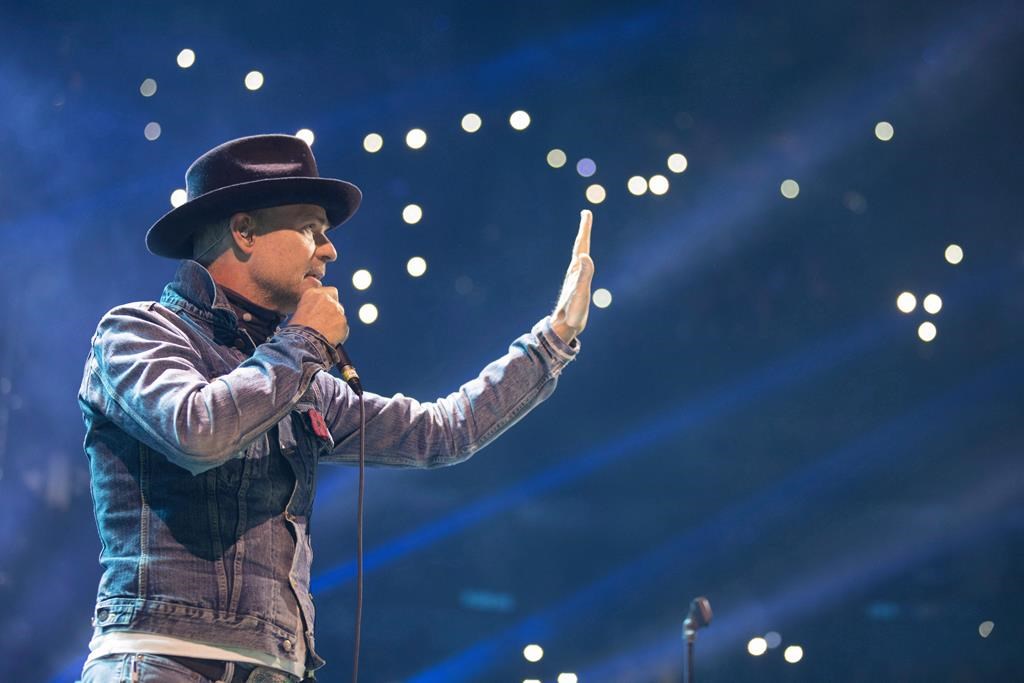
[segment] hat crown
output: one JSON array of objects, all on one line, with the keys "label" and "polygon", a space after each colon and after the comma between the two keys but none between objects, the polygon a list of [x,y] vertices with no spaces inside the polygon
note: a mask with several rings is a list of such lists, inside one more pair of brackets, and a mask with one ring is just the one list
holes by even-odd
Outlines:
[{"label": "hat crown", "polygon": [[210,150],[197,159],[186,171],[186,182],[187,196],[190,201],[210,192],[224,187],[257,181],[281,178],[319,178],[315,159],[309,146],[299,138],[287,135],[258,135],[229,141]]}]

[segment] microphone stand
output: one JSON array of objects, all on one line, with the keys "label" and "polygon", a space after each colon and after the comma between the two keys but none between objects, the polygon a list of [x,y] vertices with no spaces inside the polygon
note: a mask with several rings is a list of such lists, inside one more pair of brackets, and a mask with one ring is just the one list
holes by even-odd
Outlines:
[{"label": "microphone stand", "polygon": [[706,597],[698,597],[691,602],[689,613],[683,624],[683,638],[686,642],[685,657],[685,664],[683,674],[683,683],[695,683],[695,666],[694,662],[695,642],[698,629],[709,624],[712,618],[712,613],[709,601]]}]

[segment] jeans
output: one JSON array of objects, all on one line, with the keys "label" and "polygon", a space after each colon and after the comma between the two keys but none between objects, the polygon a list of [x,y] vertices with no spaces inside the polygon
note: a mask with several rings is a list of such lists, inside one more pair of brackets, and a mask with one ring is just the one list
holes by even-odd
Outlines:
[{"label": "jeans", "polygon": [[[81,683],[220,683],[207,678],[177,662],[163,656],[151,654],[118,654],[105,656],[91,662],[83,668]],[[247,680],[256,683],[291,683],[297,679],[287,674],[263,667],[258,667],[248,676]],[[234,663],[228,663],[221,681],[232,679],[235,667]]]},{"label": "jeans", "polygon": [[210,683],[208,679],[176,662],[158,655],[144,654],[119,654],[105,656],[88,663],[83,669],[81,683]]}]

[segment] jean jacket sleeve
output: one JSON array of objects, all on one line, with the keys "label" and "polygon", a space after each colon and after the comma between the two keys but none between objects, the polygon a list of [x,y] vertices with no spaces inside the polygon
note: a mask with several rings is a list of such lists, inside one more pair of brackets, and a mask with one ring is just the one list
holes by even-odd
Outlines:
[{"label": "jean jacket sleeve", "polygon": [[[366,459],[368,464],[397,467],[433,467],[453,464],[465,460],[516,422],[553,392],[560,372],[579,352],[579,339],[570,346],[554,333],[549,317],[545,317],[527,333],[515,340],[505,355],[487,365],[479,375],[446,397],[423,403],[398,393],[389,398],[364,391],[366,418]],[[314,380],[324,398],[323,412],[335,446],[322,460],[351,463],[358,461],[360,413],[358,397],[341,379],[321,372]]]},{"label": "jean jacket sleeve", "polygon": [[318,372],[331,367],[335,359],[326,345],[312,331],[300,326],[284,326],[271,340],[259,346],[252,356],[224,375],[209,378],[200,368],[206,367],[190,336],[191,329],[174,314],[153,304],[130,304],[115,308],[103,317],[93,338],[80,396],[83,410],[101,414],[135,438],[167,456],[169,460],[196,474],[220,465],[244,451],[250,443],[287,415]]}]

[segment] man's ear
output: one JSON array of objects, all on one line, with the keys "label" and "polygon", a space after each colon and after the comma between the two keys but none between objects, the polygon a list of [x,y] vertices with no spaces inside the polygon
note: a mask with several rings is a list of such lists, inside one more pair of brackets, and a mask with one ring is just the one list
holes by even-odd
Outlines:
[{"label": "man's ear", "polygon": [[229,231],[234,245],[237,249],[246,254],[251,254],[253,250],[255,234],[256,230],[255,221],[251,214],[243,212],[239,212],[232,215],[230,222]]}]

